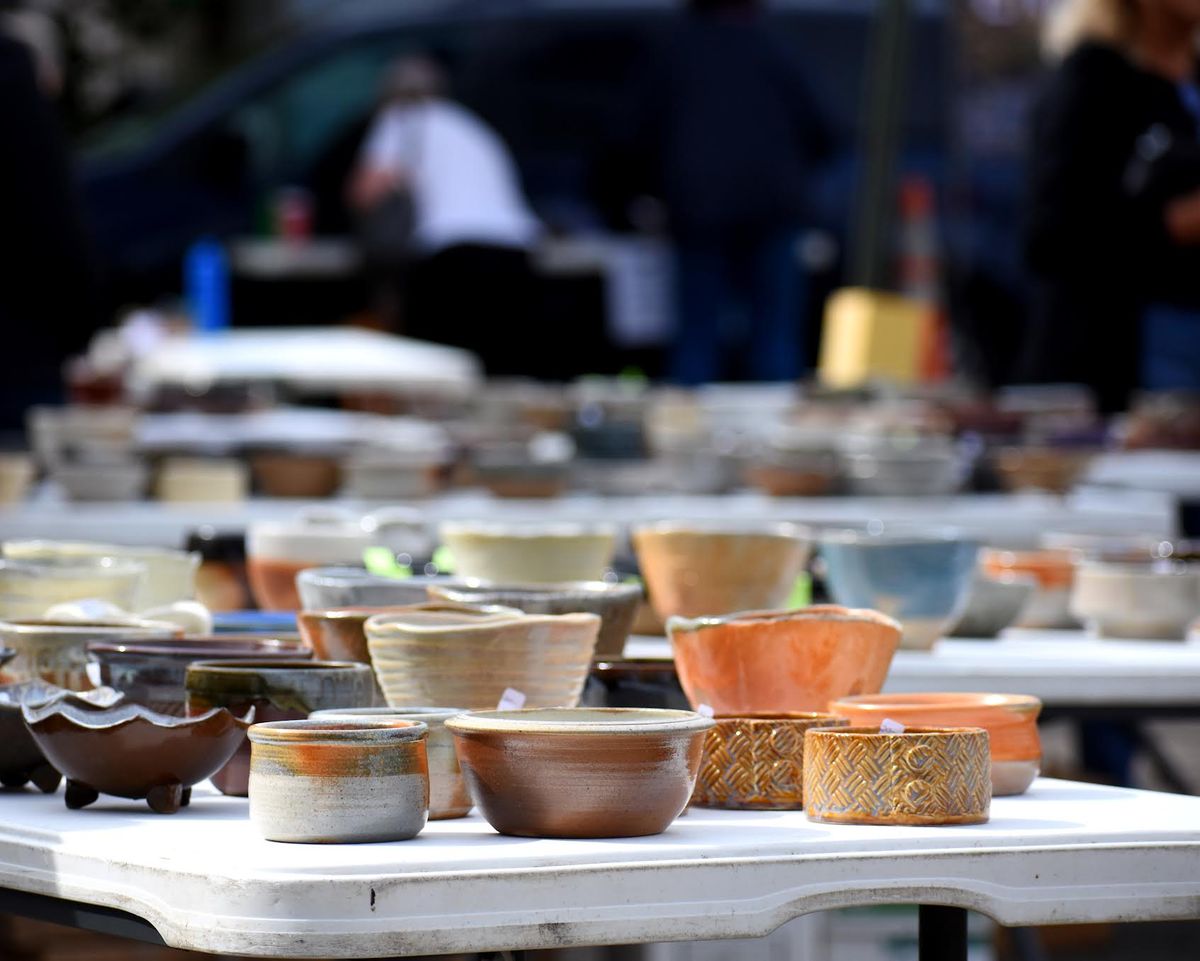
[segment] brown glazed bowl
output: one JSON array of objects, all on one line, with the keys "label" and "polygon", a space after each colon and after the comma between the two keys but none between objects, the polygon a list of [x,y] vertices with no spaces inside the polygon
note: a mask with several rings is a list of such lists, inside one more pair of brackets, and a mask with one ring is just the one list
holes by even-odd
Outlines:
[{"label": "brown glazed bowl", "polygon": [[709,705],[717,715],[742,716],[747,714],[825,711],[830,700],[851,694],[879,692],[901,638],[901,625],[877,611],[818,605],[791,611],[748,612],[719,618],[669,619],[668,629],[680,682],[693,706]]},{"label": "brown glazed bowl", "polygon": [[908,728],[902,733],[883,733],[875,727],[811,729],[805,734],[804,789],[805,810],[810,820],[839,823],[909,825],[977,824],[988,821],[991,792],[989,734],[981,728]]},{"label": "brown glazed bowl", "polygon": [[805,529],[792,524],[767,524],[742,528],[677,522],[666,522],[634,529],[632,538],[651,604],[660,617],[680,616],[689,617],[725,615],[736,611],[774,609],[784,605],[811,552],[811,538]]},{"label": "brown glazed bowl", "polygon": [[48,761],[67,777],[66,806],[74,810],[94,802],[101,793],[132,799],[144,799],[156,813],[173,813],[189,804],[191,787],[219,770],[238,749],[253,718],[253,711],[241,719],[220,708],[189,718],[162,715],[131,703],[99,711],[82,709],[70,700],[59,700],[41,707],[22,706],[23,716],[34,739]]},{"label": "brown glazed bowl", "polygon": [[30,782],[45,793],[53,793],[61,781],[61,774],[48,762],[27,728],[22,715],[22,704],[41,706],[62,699],[69,699],[82,710],[100,711],[122,702],[122,693],[106,688],[99,688],[82,693],[74,692],[40,681],[26,681],[0,686],[0,785],[9,788],[20,787]]},{"label": "brown glazed bowl", "polygon": [[[367,707],[374,705],[375,690],[370,667],[351,662],[263,659],[254,660],[212,660],[192,663],[185,674],[187,715],[201,715],[217,707],[225,707],[239,715],[254,707],[259,722],[303,719],[317,709]],[[213,783],[222,793],[235,796],[248,796],[250,744],[244,737],[237,751],[225,766],[212,777]]]},{"label": "brown glazed bowl", "polygon": [[161,713],[186,716],[186,674],[188,666],[196,661],[219,659],[253,660],[261,658],[310,660],[313,652],[294,636],[230,635],[185,636],[181,638],[150,641],[128,638],[87,644],[87,657],[98,665],[100,682],[123,692],[128,700]]},{"label": "brown glazed bowl", "polygon": [[592,838],[647,836],[662,833],[685,808],[693,790],[701,759],[705,731],[713,727],[713,721],[690,712],[649,709],[601,709],[580,708],[495,711],[463,714],[446,722],[455,737],[463,774],[481,813],[499,833],[527,837]]},{"label": "brown glazed bowl", "polygon": [[583,581],[546,584],[497,584],[481,581],[461,581],[442,584],[431,584],[427,589],[432,598],[477,605],[502,605],[531,614],[548,614],[593,613],[602,618],[594,656],[607,659],[621,658],[638,606],[643,598],[643,590],[639,584],[622,584],[603,581]]},{"label": "brown glazed bowl", "polygon": [[886,717],[907,727],[923,725],[944,728],[979,727],[989,732],[992,796],[1024,794],[1039,772],[1042,751],[1036,722],[1042,706],[1040,699],[1027,695],[982,693],[930,692],[926,693],[877,694],[843,698],[831,703],[830,710],[846,716],[852,725],[877,727]]},{"label": "brown glazed bowl", "polygon": [[763,714],[715,718],[715,725],[706,735],[704,753],[692,803],[701,806],[732,809],[800,809],[803,805],[803,764],[805,731],[815,727],[845,726],[849,722],[832,714],[795,713],[791,714]]}]

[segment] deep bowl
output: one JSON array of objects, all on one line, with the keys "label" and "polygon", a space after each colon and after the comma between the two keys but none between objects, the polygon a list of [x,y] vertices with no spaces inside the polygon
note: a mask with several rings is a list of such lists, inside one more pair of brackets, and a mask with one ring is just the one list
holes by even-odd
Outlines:
[{"label": "deep bowl", "polygon": [[987,576],[1020,575],[1031,576],[1038,585],[1014,623],[1015,627],[1062,629],[1074,627],[1078,625],[1070,610],[1070,601],[1074,580],[1077,555],[1073,551],[1052,549],[1020,550],[989,548],[980,553],[980,567]]},{"label": "deep bowl", "polygon": [[608,525],[555,524],[500,524],[481,522],[445,522],[440,527],[441,542],[453,555],[456,573],[462,577],[501,582],[544,583],[601,579],[614,554],[616,541],[616,531]]},{"label": "deep bowl", "polygon": [[875,611],[820,605],[793,611],[755,612],[694,620],[672,618],[667,625],[680,681],[693,707],[706,705],[720,715],[824,711],[832,699],[855,693],[876,693],[882,686],[901,637],[901,626],[895,620]]},{"label": "deep bowl", "polygon": [[427,600],[427,587],[448,580],[445,576],[423,576],[401,579],[372,574],[361,567],[312,567],[300,571],[296,576],[296,586],[302,607],[306,610],[325,610],[362,607],[394,607],[415,604]]},{"label": "deep bowl", "polygon": [[[374,706],[375,688],[369,667],[357,663],[259,658],[244,660],[214,660],[193,662],[186,670],[187,714],[194,716],[224,706],[237,714],[253,708],[259,721],[272,721],[302,719],[317,710],[342,707],[347,708]],[[221,793],[245,797],[248,790],[250,742],[243,738],[241,745],[226,765],[211,778]]]},{"label": "deep bowl", "polygon": [[85,599],[95,599],[107,601],[126,611],[132,610],[145,579],[146,570],[143,564],[106,558],[92,560],[82,558],[68,562],[0,560],[0,617],[8,620],[41,618],[52,607],[58,604]]},{"label": "deep bowl", "polygon": [[428,589],[430,597],[456,602],[487,605],[499,605],[518,609],[529,614],[546,614],[593,613],[602,618],[595,654],[599,658],[617,658],[621,656],[643,593],[641,585],[611,583],[603,581],[568,582],[555,584],[495,584],[480,581],[452,582],[442,585],[431,585]]},{"label": "deep bowl", "polygon": [[886,717],[907,727],[982,728],[989,733],[992,792],[994,796],[1023,794],[1040,771],[1041,750],[1037,721],[1042,705],[1038,698],[1026,695],[980,693],[937,692],[933,693],[877,694],[838,699],[830,704],[830,710],[847,717],[852,725],[877,728]]},{"label": "deep bowl", "polygon": [[311,659],[314,653],[297,638],[284,636],[231,635],[191,636],[174,639],[145,641],[134,638],[125,638],[89,643],[86,648],[88,658],[97,664],[100,682],[123,692],[128,700],[162,713],[179,716],[186,715],[186,675],[188,666],[197,661],[219,659],[260,660],[264,658]]},{"label": "deep bowl", "polygon": [[522,692],[528,707],[571,707],[578,703],[594,653],[601,618],[593,614],[539,615],[412,612],[405,614],[379,615],[368,620],[365,627],[373,668],[389,705],[457,703],[475,711],[494,708],[509,687]]},{"label": "deep bowl", "polygon": [[1101,636],[1140,639],[1182,640],[1187,633],[1189,625],[1200,615],[1200,565],[1165,560],[1156,562],[1124,563],[1085,561],[1077,568],[1070,603],[1071,612]]},{"label": "deep bowl", "polygon": [[634,529],[633,542],[652,606],[661,618],[723,615],[739,611],[777,608],[785,604],[810,554],[811,540],[806,529],[788,523],[738,526],[682,522],[665,522]]},{"label": "deep bowl", "polygon": [[1013,574],[989,576],[977,570],[972,580],[965,608],[949,634],[953,636],[977,638],[993,638],[1001,631],[1017,621],[1036,588],[1036,582],[1032,577]]},{"label": "deep bowl", "polygon": [[188,718],[157,714],[137,704],[124,704],[102,711],[84,710],[69,700],[59,700],[43,707],[23,706],[23,716],[34,739],[49,762],[67,777],[66,807],[79,808],[95,801],[100,793],[133,799],[146,799],[151,809],[159,813],[172,813],[189,804],[191,786],[211,776],[229,760],[245,737],[253,713],[241,719],[221,708]]},{"label": "deep bowl", "polygon": [[711,720],[689,712],[642,709],[579,709],[480,712],[461,715],[446,722],[456,739],[464,777],[483,816],[499,833],[527,837],[597,838],[646,836],[663,832],[684,809],[692,793],[700,764],[705,732],[714,725]]},{"label": "deep bowl", "polygon": [[830,530],[821,534],[819,551],[825,566],[826,583],[832,599],[841,606],[876,609],[902,622],[904,631],[901,647],[928,650],[955,621],[966,602],[978,554],[978,546],[950,531],[881,531],[865,530]]},{"label": "deep bowl", "polygon": [[330,710],[314,712],[311,719],[327,721],[398,720],[424,722],[429,731],[426,743],[430,784],[429,819],[447,819],[465,816],[473,804],[462,776],[455,748],[454,737],[445,726],[446,721],[464,712],[459,708],[419,707],[380,707],[345,710]]},{"label": "deep bowl", "polygon": [[143,626],[117,625],[101,623],[18,620],[0,622],[0,641],[17,651],[17,656],[6,668],[6,674],[14,681],[40,680],[71,690],[85,690],[93,686],[87,671],[87,646],[94,642],[124,638],[146,641],[166,642],[178,637],[183,632],[173,624],[143,622]]}]

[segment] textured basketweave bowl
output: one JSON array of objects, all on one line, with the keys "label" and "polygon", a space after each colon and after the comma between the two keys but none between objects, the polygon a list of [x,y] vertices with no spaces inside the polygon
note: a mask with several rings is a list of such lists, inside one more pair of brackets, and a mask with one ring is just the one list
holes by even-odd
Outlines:
[{"label": "textured basketweave bowl", "polygon": [[845,725],[849,722],[830,714],[795,713],[791,714],[758,714],[715,718],[716,724],[707,734],[699,775],[691,803],[703,806],[733,809],[800,809],[803,804],[802,772],[805,733],[809,728]]},{"label": "textured basketweave bowl", "polygon": [[982,728],[908,728],[902,733],[881,733],[878,728],[812,728],[805,733],[803,793],[807,815],[810,820],[844,823],[910,825],[974,824],[988,821],[991,792],[989,738]]}]

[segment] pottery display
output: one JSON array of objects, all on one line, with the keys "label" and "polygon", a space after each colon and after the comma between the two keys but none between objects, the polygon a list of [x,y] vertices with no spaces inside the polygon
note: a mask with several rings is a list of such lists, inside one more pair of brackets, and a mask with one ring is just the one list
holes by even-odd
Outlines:
[{"label": "pottery display", "polygon": [[14,504],[24,499],[34,478],[35,468],[33,460],[29,455],[22,453],[0,453],[0,504]]},{"label": "pottery display", "polygon": [[978,552],[977,545],[951,531],[893,530],[881,525],[860,530],[828,530],[819,537],[819,552],[825,567],[825,580],[831,597],[837,604],[880,611],[899,620],[903,626],[902,648],[929,649],[958,618],[967,600]]},{"label": "pottery display", "polygon": [[47,610],[57,604],[85,599],[95,599],[108,602],[123,610],[132,610],[146,574],[145,565],[106,557],[95,560],[80,557],[77,562],[0,560],[0,619],[34,619],[43,617]]},{"label": "pottery display", "polygon": [[1156,562],[1116,563],[1085,561],[1077,566],[1070,604],[1070,612],[1102,637],[1164,639],[1179,640],[1184,638],[1190,625],[1200,614],[1200,565],[1165,560]]},{"label": "pottery display", "polygon": [[705,732],[712,728],[714,721],[689,712],[646,709],[607,709],[580,708],[480,712],[461,715],[446,722],[455,737],[463,773],[479,811],[499,833],[527,837],[593,838],[646,836],[662,833],[685,808],[693,791],[701,759]]},{"label": "pottery display", "polygon": [[805,529],[788,524],[729,527],[681,522],[667,522],[634,528],[632,539],[652,606],[659,617],[720,615],[740,611],[778,608],[785,603],[809,557],[811,541]]},{"label": "pottery display", "polygon": [[993,638],[1005,628],[1017,621],[1037,586],[1036,581],[1030,576],[1007,573],[990,577],[978,569],[971,582],[965,607],[955,624],[948,632],[950,636],[981,638]]},{"label": "pottery display", "polygon": [[196,576],[201,558],[198,553],[154,547],[138,547],[99,543],[41,540],[10,540],[3,543],[3,556],[20,560],[70,563],[80,559],[96,563],[107,557],[142,565],[145,572],[129,608],[138,612],[195,597]]},{"label": "pottery display", "polygon": [[507,606],[531,614],[594,613],[602,619],[595,654],[596,658],[620,658],[643,593],[641,585],[591,581],[542,584],[496,584],[476,581],[466,582],[451,581],[444,584],[433,584],[428,587],[430,597],[463,603]]},{"label": "pottery display", "polygon": [[885,718],[910,727],[925,726],[943,728],[981,728],[988,731],[991,763],[991,784],[993,796],[1024,794],[1040,771],[1041,749],[1037,721],[1042,705],[1038,698],[1026,695],[945,692],[941,693],[874,694],[837,699],[830,704],[830,711],[846,716],[852,725],[878,727]]},{"label": "pottery display", "polygon": [[328,497],[336,492],[341,482],[338,458],[324,454],[286,451],[272,451],[253,454],[249,462],[255,486],[260,493],[268,497],[318,499]]},{"label": "pottery display", "polygon": [[417,721],[424,723],[428,729],[426,744],[429,782],[429,818],[433,820],[459,818],[466,815],[473,805],[460,769],[453,736],[445,726],[446,721],[464,712],[457,708],[423,707],[375,707],[345,710],[334,709],[314,712],[310,719],[326,721],[390,720]]},{"label": "pottery display", "polygon": [[425,825],[429,811],[430,787],[425,741],[429,729],[421,721],[324,719],[263,722],[250,727],[249,817],[266,840],[309,843],[348,843],[402,841],[416,836]]},{"label": "pottery display", "polygon": [[604,525],[550,524],[496,524],[480,522],[445,522],[440,527],[441,542],[452,554],[455,573],[460,577],[508,583],[555,583],[602,579],[615,551],[616,530]]},{"label": "pottery display", "polygon": [[365,622],[369,652],[378,682],[390,707],[417,704],[460,704],[473,711],[496,707],[507,688],[521,691],[528,707],[570,707],[578,703],[594,653],[601,618],[594,614],[538,615],[512,614],[412,612],[378,615]]},{"label": "pottery display", "polygon": [[997,451],[993,458],[993,466],[1004,488],[1011,491],[1034,489],[1064,494],[1077,482],[1096,455],[1096,451],[1067,448],[1039,447],[1009,447]]},{"label": "pottery display", "polygon": [[86,690],[93,686],[88,674],[87,645],[92,642],[120,638],[134,638],[145,641],[157,640],[164,641],[177,637],[181,633],[173,624],[144,622],[139,626],[102,623],[17,620],[0,622],[0,643],[17,651],[17,655],[5,669],[7,676],[14,681],[39,680],[71,690]]},{"label": "pottery display", "polygon": [[186,718],[158,714],[136,704],[122,704],[100,711],[84,709],[67,698],[39,707],[23,706],[23,717],[36,743],[49,762],[67,778],[65,802],[73,810],[95,802],[101,793],[131,799],[145,799],[155,813],[172,814],[189,804],[192,786],[214,774],[237,750],[253,717],[252,712],[241,718],[224,709],[214,709]]},{"label": "pottery display", "polygon": [[402,579],[373,574],[361,567],[313,567],[296,574],[296,587],[303,610],[324,610],[373,607],[395,607],[421,603],[428,599],[427,587],[450,580],[447,576],[416,576]]},{"label": "pottery display", "polygon": [[694,708],[706,705],[719,715],[741,716],[749,714],[824,711],[830,700],[850,694],[879,692],[901,638],[901,625],[890,617],[871,610],[856,610],[830,605],[818,605],[791,611],[756,612],[691,620],[673,617],[667,625],[680,682]]},{"label": "pottery display", "polygon": [[222,634],[218,635],[145,640],[122,636],[113,640],[88,642],[86,646],[87,660],[94,662],[100,683],[121,690],[128,700],[161,713],[184,716],[186,712],[186,675],[188,666],[196,661],[211,660],[312,659],[313,651],[294,636],[279,636]]},{"label": "pottery display", "polygon": [[814,727],[845,726],[849,721],[834,714],[810,713],[748,715],[737,717],[715,716],[715,725],[706,736],[703,756],[692,804],[716,808],[789,810],[803,808],[803,754],[805,731]]},{"label": "pottery display", "polygon": [[[317,709],[374,706],[375,691],[370,668],[359,663],[294,660],[262,658],[255,660],[214,660],[193,662],[186,670],[186,708],[189,716],[199,715],[217,707],[226,707],[239,715],[254,707],[259,722],[303,719]],[[238,749],[222,768],[212,776],[213,784],[224,794],[246,797],[249,774],[250,744],[244,738]]]},{"label": "pottery display", "polygon": [[1076,555],[1072,551],[1051,549],[1019,550],[988,548],[980,553],[980,567],[986,575],[995,577],[1007,574],[1027,575],[1033,577],[1037,584],[1037,588],[1027,602],[1013,626],[1027,628],[1072,628],[1077,624],[1070,610],[1070,600],[1075,574]]},{"label": "pottery display", "polygon": [[855,824],[880,824],[921,826],[982,823],[988,821],[991,795],[989,740],[987,731],[980,728],[909,728],[901,733],[883,733],[878,727],[812,728],[805,735],[803,793],[807,818],[816,821]]},{"label": "pottery display", "polygon": [[85,692],[74,692],[40,681],[26,681],[0,686],[0,785],[9,788],[20,787],[30,782],[43,793],[53,793],[61,783],[62,774],[48,762],[27,728],[22,715],[22,704],[41,706],[63,698],[71,700],[82,710],[99,711],[113,706],[122,700],[122,694],[109,688],[100,688]]}]

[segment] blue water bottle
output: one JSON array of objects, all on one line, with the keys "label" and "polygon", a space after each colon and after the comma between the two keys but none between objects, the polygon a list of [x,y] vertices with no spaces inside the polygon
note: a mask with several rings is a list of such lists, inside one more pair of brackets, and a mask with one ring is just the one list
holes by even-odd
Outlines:
[{"label": "blue water bottle", "polygon": [[208,333],[226,330],[230,325],[230,287],[228,262],[225,251],[219,242],[211,237],[204,237],[193,243],[185,255],[184,272],[185,297],[196,331]]}]

